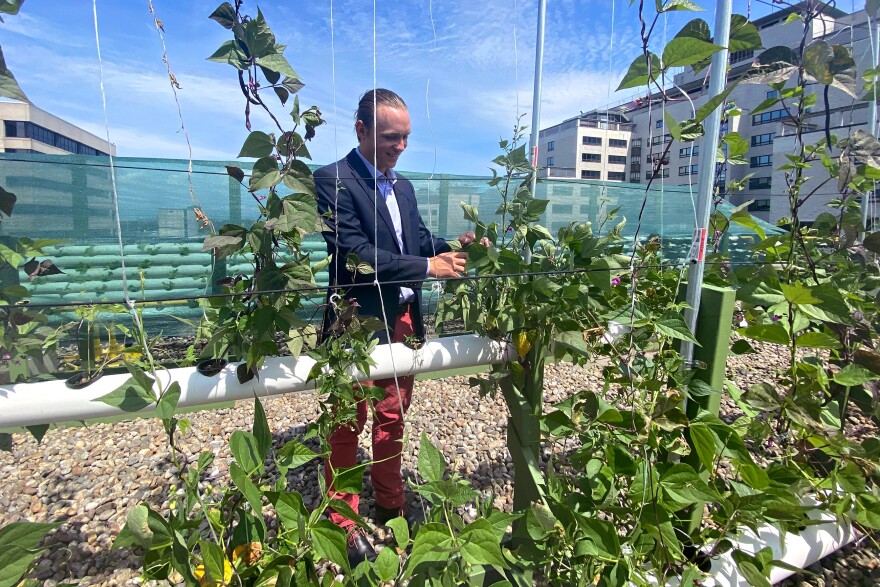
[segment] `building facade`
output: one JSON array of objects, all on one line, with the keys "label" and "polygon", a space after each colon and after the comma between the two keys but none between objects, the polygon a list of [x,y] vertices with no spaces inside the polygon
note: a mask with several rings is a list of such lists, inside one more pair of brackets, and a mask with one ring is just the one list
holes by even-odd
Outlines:
[{"label": "building facade", "polygon": [[[600,128],[581,129],[581,124],[599,118],[625,120],[615,138],[629,143],[625,182],[647,183],[656,172],[652,185],[696,185],[702,139],[691,142],[673,141],[665,124],[665,112],[680,121],[692,118],[693,112],[709,100],[707,71],[696,72],[688,68],[674,76],[674,88],[666,93],[674,100],[664,103],[659,95],[590,112],[540,132],[538,164],[544,167],[541,177],[621,180],[616,166],[583,175],[583,167],[574,167],[582,156],[590,158],[588,145],[574,140],[559,141],[559,137],[573,135],[575,128],[583,134],[608,132]],[[741,83],[728,95],[726,107],[735,107],[741,112],[722,125],[721,134],[737,132],[749,145],[745,165],[730,165],[718,178],[722,188],[730,181],[747,179],[744,191],[730,193],[728,200],[735,206],[752,200],[749,210],[757,217],[773,222],[790,214],[783,173],[775,169],[786,161],[785,155],[793,152],[793,130],[781,103],[754,115],[751,111],[775,93],[765,85]],[[828,5],[823,16],[813,20],[807,33],[807,43],[820,40],[849,47],[857,66],[857,84],[863,72],[872,66],[870,42],[864,10],[849,14]],[[868,104],[832,86],[828,95],[832,135],[842,139],[858,129],[867,130]],[[764,48],[783,45],[796,50],[804,33],[802,19],[787,22],[788,16],[799,8],[794,6],[755,20]],[[820,185],[827,176],[823,167],[819,166],[806,174],[812,178],[803,186],[803,193],[816,192],[807,206],[801,209],[802,218],[808,221],[827,209],[827,202],[839,194]],[[804,140],[810,145],[824,137],[826,111],[823,94],[825,86],[810,82],[805,91],[809,94],[818,94],[816,106],[809,112]],[[746,72],[763,50],[733,52],[729,57],[728,81],[734,81]],[[559,145],[576,152],[563,156],[559,151]],[[607,140],[603,134],[598,140]]]},{"label": "building facade", "polygon": [[0,102],[0,120],[3,124],[0,128],[0,152],[13,153],[72,154],[87,155],[115,155],[115,146],[100,138],[70,123],[48,113],[28,103],[18,102]]},{"label": "building facade", "polygon": [[[0,236],[81,239],[84,235],[115,234],[115,227],[108,165],[103,164],[98,158],[115,152],[115,146],[80,128],[27,103],[17,102],[0,102],[0,152],[8,154],[0,157],[0,186],[16,195],[17,199],[12,216],[0,223]],[[40,157],[16,157],[16,154],[80,155],[68,165],[59,165]]]}]

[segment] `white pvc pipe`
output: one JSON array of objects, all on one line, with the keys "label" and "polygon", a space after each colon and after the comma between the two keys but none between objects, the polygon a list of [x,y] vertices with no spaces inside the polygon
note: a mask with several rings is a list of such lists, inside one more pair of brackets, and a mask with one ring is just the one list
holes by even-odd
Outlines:
[{"label": "white pvc pipe", "polygon": [[[127,374],[106,375],[80,391],[68,389],[63,380],[5,385],[0,386],[0,429],[125,416],[131,413],[95,400],[117,389],[130,378]],[[173,381],[180,383],[181,393],[178,405],[181,409],[237,400],[243,400],[311,389],[315,388],[314,381],[305,383],[315,361],[305,355],[296,359],[289,357],[274,357],[266,359],[257,377],[243,384],[239,383],[235,371],[237,364],[227,365],[218,375],[207,377],[198,373],[194,367],[161,370],[158,374],[164,389]],[[375,365],[368,375],[352,372],[359,379],[379,379],[452,369],[495,364],[516,353],[506,344],[472,335],[465,335],[432,340],[416,351],[400,343],[377,346],[372,355]],[[155,408],[155,404],[142,412],[147,413]]]},{"label": "white pvc pipe", "polygon": [[[833,514],[826,511],[813,510],[808,513],[808,517],[820,523],[808,526],[798,534],[780,532],[778,528],[768,524],[760,526],[757,533],[750,529],[741,529],[738,538],[732,541],[734,548],[753,555],[765,547],[771,547],[773,560],[778,560],[799,569],[804,569],[855,540],[859,535],[849,524],[841,525]],[[712,560],[712,565],[708,579],[702,583],[707,587],[747,587],[751,585],[740,572],[731,555],[731,551]],[[775,585],[795,573],[783,567],[773,566],[770,575],[770,582]],[[804,497],[803,502],[807,505],[818,505],[815,500]]]}]

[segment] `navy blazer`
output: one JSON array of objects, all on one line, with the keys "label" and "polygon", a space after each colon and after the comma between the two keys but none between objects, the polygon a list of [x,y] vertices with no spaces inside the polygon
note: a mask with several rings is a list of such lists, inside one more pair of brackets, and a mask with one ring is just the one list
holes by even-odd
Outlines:
[{"label": "navy blazer", "polygon": [[[344,159],[314,172],[319,214],[323,215],[327,228],[323,233],[332,262],[329,267],[330,285],[342,286],[341,295],[359,303],[359,314],[383,318],[382,303],[391,333],[400,311],[400,284],[381,285],[381,299],[378,287],[367,285],[345,289],[344,286],[355,283],[370,284],[374,282],[405,281],[415,292],[412,314],[415,335],[421,339],[425,336],[421,307],[421,282],[427,277],[428,257],[452,250],[447,242],[432,235],[425,225],[419,213],[412,183],[398,174],[394,190],[399,209],[407,255],[400,250],[386,202],[375,188],[375,181],[356,151],[352,150]],[[346,258],[352,253],[375,269],[375,274],[353,273],[346,269]],[[328,310],[324,315],[324,333],[336,319],[329,301],[332,289],[328,291]],[[388,341],[387,331],[378,334],[381,344]]]}]

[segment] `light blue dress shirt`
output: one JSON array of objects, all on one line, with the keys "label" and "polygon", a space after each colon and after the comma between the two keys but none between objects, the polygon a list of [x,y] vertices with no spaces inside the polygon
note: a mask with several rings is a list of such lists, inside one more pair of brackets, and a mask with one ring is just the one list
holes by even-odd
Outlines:
[{"label": "light blue dress shirt", "polygon": [[[402,254],[409,254],[404,244],[402,224],[399,208],[394,190],[394,185],[397,180],[396,172],[390,168],[388,176],[378,171],[371,162],[367,160],[357,147],[356,152],[364,163],[368,171],[375,179],[377,191],[383,196],[390,214],[394,228],[396,239]],[[412,289],[401,286],[399,300],[401,304],[414,301],[415,293]],[[430,267],[430,261],[426,258],[426,277]]]}]

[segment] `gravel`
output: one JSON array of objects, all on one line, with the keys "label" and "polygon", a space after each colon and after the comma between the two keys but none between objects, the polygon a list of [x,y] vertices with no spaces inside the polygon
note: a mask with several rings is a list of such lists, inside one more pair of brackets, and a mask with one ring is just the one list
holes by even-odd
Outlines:
[{"label": "gravel", "polygon": [[[58,582],[76,580],[82,585],[139,585],[140,559],[129,549],[113,551],[109,547],[123,525],[127,511],[143,499],[156,508],[168,508],[169,488],[175,481],[162,423],[150,419],[49,431],[39,445],[28,435],[15,435],[12,453],[0,453],[0,525],[16,521],[59,522],[60,526],[46,537],[47,549],[38,560],[31,575],[52,587]],[[456,470],[483,495],[494,494],[496,508],[511,509],[513,466],[505,445],[507,411],[502,398],[482,398],[467,384],[467,377],[457,376],[417,382],[407,425],[409,448],[404,454],[404,474],[416,470],[419,434],[424,431]],[[253,402],[240,402],[233,408],[189,414],[192,426],[181,445],[189,455],[208,450],[215,455],[212,476],[225,479],[231,458],[227,442],[233,431],[252,427]],[[875,545],[866,540],[810,567],[813,576],[797,576],[787,581],[788,586],[880,585],[880,555]],[[305,425],[316,417],[319,409],[314,393],[300,393],[263,400],[276,448],[304,433]],[[582,389],[602,390],[601,369],[560,364],[548,366],[545,375],[545,398],[550,404]],[[773,377],[775,369],[782,367],[783,355],[768,347],[758,355],[730,357],[727,373],[743,390],[753,383]],[[317,461],[289,474],[289,488],[302,492],[307,507],[318,503]],[[361,500],[361,514],[372,514],[373,496],[368,483]],[[362,457],[368,458],[369,432],[361,435]],[[733,416],[736,408],[727,399],[722,406],[722,415]],[[381,545],[389,538],[379,529],[373,539]]]}]

